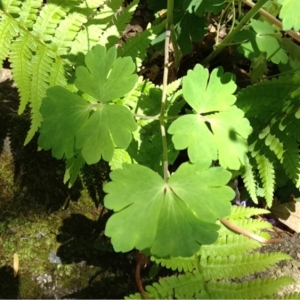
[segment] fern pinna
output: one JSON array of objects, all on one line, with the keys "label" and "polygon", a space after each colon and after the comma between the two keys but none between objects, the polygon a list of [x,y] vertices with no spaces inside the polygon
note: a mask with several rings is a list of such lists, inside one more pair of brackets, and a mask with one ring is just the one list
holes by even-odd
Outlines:
[{"label": "fern pinna", "polygon": [[268,80],[249,87],[241,91],[238,95],[237,105],[243,108],[246,116],[254,129],[249,141],[250,147],[250,156],[249,163],[243,176],[244,182],[253,200],[256,199],[257,174],[253,170],[257,170],[264,190],[264,196],[269,207],[272,203],[276,177],[277,187],[283,186],[290,178],[298,190],[300,187],[300,171],[299,143],[300,137],[299,125],[300,111],[299,107],[300,101],[300,90],[299,88],[300,80],[299,76],[294,76],[283,76],[277,79]]},{"label": "fern pinna", "polygon": [[[51,0],[44,4],[42,0],[0,0],[0,64],[8,57],[12,70],[13,78],[18,88],[20,99],[19,114],[21,114],[29,103],[32,122],[25,143],[27,144],[41,125],[42,119],[40,108],[42,100],[46,95],[47,88],[58,85],[74,91],[73,79],[74,67],[81,63],[85,54],[96,44],[101,44],[109,47],[118,43],[121,36],[127,24],[130,20],[139,1],[135,0],[129,5],[122,9],[120,13],[115,13],[122,6],[123,0],[108,1],[104,0]],[[123,45],[119,52],[119,56],[126,55],[141,60],[151,40],[151,29],[144,31],[143,36],[137,36],[137,40],[142,43],[132,51],[131,47],[137,43],[131,42],[129,46]]]},{"label": "fern pinna", "polygon": [[[201,249],[192,257],[177,257],[163,258],[151,257],[151,260],[157,264],[181,273],[180,275],[174,275],[170,277],[160,279],[158,283],[146,287],[146,292],[149,297],[155,299],[169,299],[173,298],[192,299],[247,299],[252,298],[259,299],[269,297],[276,297],[276,293],[285,285],[292,283],[293,279],[287,277],[244,280],[243,277],[258,272],[264,271],[282,260],[291,259],[288,255],[281,253],[261,253],[257,251],[262,245],[256,241],[248,238],[242,235],[238,235],[221,224],[218,240],[213,245],[202,245]],[[233,206],[229,219],[232,222],[241,226],[250,231],[270,239],[269,233],[263,231],[272,227],[270,223],[256,219],[249,218],[256,215],[267,213],[265,209],[248,208]],[[128,296],[127,299],[142,299],[141,293]],[[299,295],[293,295],[293,297],[299,297]]]}]

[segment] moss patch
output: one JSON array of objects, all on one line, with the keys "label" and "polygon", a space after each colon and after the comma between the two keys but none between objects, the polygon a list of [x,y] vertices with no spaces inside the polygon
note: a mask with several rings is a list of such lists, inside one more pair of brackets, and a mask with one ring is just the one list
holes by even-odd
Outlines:
[{"label": "moss patch", "polygon": [[[79,201],[70,201],[69,205],[60,200],[61,207],[54,211],[49,211],[49,202],[30,198],[26,192],[26,186],[20,186],[20,181],[14,182],[14,162],[10,153],[2,153],[0,157],[0,183],[1,187],[0,204],[0,273],[1,277],[0,288],[0,298],[61,298],[65,296],[73,298],[120,298],[136,291],[133,273],[134,267],[124,254],[95,250],[95,243],[103,250],[111,250],[109,241],[103,234],[105,219],[99,219],[101,212],[101,205],[97,209],[87,190],[83,189]],[[12,269],[14,252],[19,255],[19,265],[18,276],[14,278]],[[60,265],[49,262],[50,250],[54,252],[61,261]],[[55,170],[48,170],[48,172],[55,172]],[[37,178],[37,182],[44,179]],[[51,199],[56,203],[56,199]]]}]

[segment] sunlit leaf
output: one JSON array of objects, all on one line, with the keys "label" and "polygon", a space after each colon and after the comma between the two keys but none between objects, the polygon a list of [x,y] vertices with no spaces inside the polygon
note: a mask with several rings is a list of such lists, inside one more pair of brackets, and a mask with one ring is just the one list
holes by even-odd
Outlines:
[{"label": "sunlit leaf", "polygon": [[133,74],[135,70],[135,65],[130,57],[120,57],[116,59],[117,51],[115,47],[111,47],[107,52],[104,46],[97,45],[90,51],[86,54],[85,59],[86,67],[82,66],[77,67],[75,84],[78,89],[92,96],[100,102],[107,102],[123,96],[133,89],[138,78],[137,74]]},{"label": "sunlit leaf", "polygon": [[140,250],[149,249],[151,253],[162,257],[169,255],[176,256],[190,256],[199,250],[201,244],[211,244],[217,239],[219,226],[215,224],[216,220],[230,213],[230,201],[234,196],[233,190],[226,185],[232,175],[221,167],[211,168],[203,164],[195,164],[183,163],[167,182],[152,170],[140,165],[123,165],[123,169],[117,169],[111,173],[112,181],[105,185],[104,190],[108,194],[104,200],[105,206],[115,212],[113,216],[107,222],[105,234],[111,238],[115,251],[127,252],[135,248]]},{"label": "sunlit leaf", "polygon": [[283,5],[281,9],[279,17],[282,19],[283,30],[289,30],[293,28],[296,32],[300,30],[300,20],[299,16],[300,6],[300,1],[296,0],[278,0],[278,3]]},{"label": "sunlit leaf", "polygon": [[174,121],[169,128],[168,132],[173,135],[172,140],[176,149],[181,150],[187,148],[190,161],[194,163],[199,162],[210,165],[211,161],[219,159],[221,166],[231,169],[236,170],[246,163],[246,158],[245,154],[248,150],[246,141],[252,130],[248,121],[244,117],[244,112],[233,105],[236,99],[233,94],[236,88],[232,75],[228,73],[224,73],[221,68],[213,70],[208,81],[208,71],[198,64],[193,71],[189,71],[187,76],[183,80],[183,95],[186,101],[193,109],[196,114],[189,114],[181,117]]}]

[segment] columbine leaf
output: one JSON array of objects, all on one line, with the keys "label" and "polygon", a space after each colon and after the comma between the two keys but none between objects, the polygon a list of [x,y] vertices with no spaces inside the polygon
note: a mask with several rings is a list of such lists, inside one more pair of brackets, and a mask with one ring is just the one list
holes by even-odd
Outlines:
[{"label": "columbine leaf", "polygon": [[211,74],[209,82],[207,83],[209,76],[208,69],[206,69],[200,65],[196,65],[196,67],[192,70],[188,71],[188,75],[183,78],[183,95],[187,103],[194,109],[196,113],[204,113],[217,110],[226,110],[237,100],[233,94],[236,90],[236,86],[233,80],[233,75],[229,73],[224,74],[222,68],[214,69]]},{"label": "columbine leaf", "polygon": [[126,107],[115,105],[104,105],[92,113],[88,120],[82,125],[76,136],[76,149],[82,149],[82,155],[88,164],[93,164],[98,162],[102,155],[104,160],[109,161],[112,159],[115,146],[123,149],[126,149],[131,141],[132,137],[131,132],[136,129],[136,124],[130,111]]},{"label": "columbine leaf", "polygon": [[117,51],[115,47],[111,47],[107,52],[105,46],[97,45],[85,55],[85,62],[87,67],[81,66],[77,67],[75,84],[78,89],[90,95],[100,102],[107,102],[120,97],[131,91],[137,82],[138,76],[132,73],[135,71],[135,65],[130,57],[125,57],[116,59]]},{"label": "columbine leaf", "polygon": [[166,183],[157,173],[141,165],[123,165],[123,169],[117,169],[110,174],[112,181],[105,185],[104,190],[107,194],[104,200],[106,207],[114,210],[114,214],[107,222],[105,234],[111,238],[115,251],[127,252],[133,249],[144,250],[149,248],[151,253],[160,257],[169,256],[190,256],[199,250],[201,244],[212,244],[218,237],[217,231],[219,227],[215,224],[216,220],[230,214],[230,201],[234,196],[233,190],[226,185],[231,176],[229,172],[219,167],[209,169],[207,165],[183,163]]},{"label": "columbine leaf", "polygon": [[276,31],[269,23],[265,21],[261,21],[252,19],[250,25],[253,30],[243,30],[237,34],[235,38],[235,42],[242,43],[239,48],[242,53],[248,58],[250,59],[259,57],[263,52],[266,57],[266,59],[271,61],[276,64],[282,63],[286,63],[288,59],[286,52],[282,48],[279,41],[281,34]]},{"label": "columbine leaf", "polygon": [[40,110],[44,118],[44,120],[40,129],[40,134],[38,142],[39,146],[46,150],[52,149],[52,154],[55,158],[60,159],[64,156],[67,160],[74,156],[74,142],[75,136],[81,125],[85,123],[88,118],[90,112],[89,103],[77,95],[61,87],[57,86],[58,87],[53,87],[47,90],[47,96],[43,101]]},{"label": "columbine leaf", "polygon": [[204,120],[200,117],[196,115],[185,115],[176,120],[170,127],[168,131],[171,134],[173,134],[172,140],[177,150],[188,149],[188,155],[191,162],[198,162],[209,163],[213,160],[217,160],[217,146],[212,133],[206,125]]},{"label": "columbine leaf", "polygon": [[116,105],[92,105],[79,96],[61,87],[57,86],[49,89],[41,107],[41,112],[44,117],[44,121],[41,127],[39,141],[39,145],[46,150],[52,148],[52,152],[53,156],[59,159],[63,157],[70,159],[74,156],[76,150],[80,150],[83,158],[89,164],[98,162],[102,156],[104,160],[108,161],[112,159],[115,146],[124,149],[128,146],[131,141],[132,137],[130,132],[136,130],[136,124],[131,113],[127,108]]},{"label": "columbine leaf", "polygon": [[282,19],[283,30],[289,30],[293,28],[296,32],[300,30],[300,21],[299,17],[300,3],[298,0],[278,0],[279,4],[282,4],[283,6],[281,9],[279,17]]},{"label": "columbine leaf", "polygon": [[[247,162],[245,154],[248,150],[246,140],[252,130],[248,121],[244,117],[243,111],[232,105],[236,99],[232,94],[235,90],[236,86],[232,79],[232,75],[228,73],[223,74],[223,69],[214,69],[207,85],[208,71],[198,64],[193,71],[189,71],[187,76],[183,80],[183,95],[186,101],[194,110],[195,114],[186,115],[179,118],[170,125],[168,132],[173,135],[172,140],[176,149],[181,150],[187,148],[190,161],[194,163],[199,162],[210,164],[212,160],[219,160],[222,167],[233,169],[238,169]],[[210,128],[206,125],[210,124]]]},{"label": "columbine leaf", "polygon": [[244,114],[242,110],[238,109],[235,105],[226,111],[218,113],[214,115],[208,117],[209,122],[214,133],[214,137],[218,147],[219,151],[219,162],[221,166],[234,170],[239,170],[241,165],[245,165],[247,161],[246,154],[244,154],[248,151],[247,140],[246,142],[247,137],[252,133],[252,129],[248,120],[244,118]]}]

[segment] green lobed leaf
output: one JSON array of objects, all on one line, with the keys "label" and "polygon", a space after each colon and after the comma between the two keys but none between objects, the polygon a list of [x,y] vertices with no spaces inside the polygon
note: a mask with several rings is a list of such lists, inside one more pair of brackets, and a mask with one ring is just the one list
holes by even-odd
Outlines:
[{"label": "green lobed leaf", "polygon": [[239,49],[246,57],[250,59],[257,58],[263,53],[266,57],[266,59],[271,61],[276,64],[283,63],[287,63],[288,57],[285,51],[281,46],[280,42],[281,34],[272,27],[267,21],[263,21],[252,19],[250,25],[253,30],[243,30],[238,33],[234,39],[236,43],[241,43]]},{"label": "green lobed leaf", "polygon": [[43,100],[40,111],[44,118],[44,120],[40,129],[40,135],[38,141],[39,146],[46,150],[52,149],[52,154],[55,158],[60,159],[64,156],[67,160],[74,156],[74,142],[77,131],[80,129],[81,125],[87,121],[90,113],[89,103],[77,95],[61,87],[57,86],[47,89],[47,97]]},{"label": "green lobed leaf", "polygon": [[[174,121],[169,128],[168,132],[173,135],[172,140],[177,150],[187,149],[189,158],[192,163],[197,162],[209,163],[213,160],[219,159],[221,166],[232,169],[238,169],[246,163],[246,153],[248,149],[246,140],[252,130],[247,119],[245,119],[243,111],[232,105],[235,101],[235,96],[231,94],[236,90],[236,86],[232,79],[232,74],[224,73],[221,68],[212,71],[208,84],[208,71],[198,64],[193,71],[189,71],[187,76],[183,80],[183,95],[186,101],[193,109],[196,114],[189,114],[181,117]],[[210,124],[210,128],[206,125]]]},{"label": "green lobed leaf", "polygon": [[300,17],[299,19],[300,2],[297,0],[278,0],[279,4],[283,5],[280,12],[279,16],[282,20],[282,24],[283,30],[289,30],[293,28],[296,32],[300,30]]},{"label": "green lobed leaf", "polygon": [[85,62],[87,67],[81,66],[77,67],[75,84],[78,89],[94,97],[99,102],[107,102],[123,96],[132,90],[138,80],[138,76],[134,74],[135,69],[135,65],[130,57],[120,57],[116,59],[117,55],[117,51],[115,47],[111,47],[108,51],[104,46],[97,45],[85,55]]},{"label": "green lobed leaf", "polygon": [[123,165],[123,169],[117,169],[110,174],[112,181],[105,185],[104,190],[107,194],[104,200],[105,206],[115,212],[106,225],[105,234],[111,238],[115,251],[127,252],[135,248],[139,250],[150,249],[151,254],[163,257],[170,255],[187,257],[192,255],[198,251],[201,244],[212,244],[218,237],[217,231],[219,226],[215,224],[217,219],[230,214],[230,201],[234,196],[233,190],[226,185],[231,176],[229,172],[219,167],[211,168],[204,164],[194,164],[184,163],[179,168],[166,182],[155,172],[141,165]]},{"label": "green lobed leaf", "polygon": [[44,117],[44,121],[41,127],[39,141],[39,145],[46,150],[52,148],[52,152],[53,156],[59,159],[63,157],[69,159],[73,157],[76,150],[80,150],[83,158],[89,165],[98,162],[102,156],[104,160],[109,161],[112,159],[115,146],[123,149],[127,148],[132,139],[131,132],[137,128],[131,112],[127,108],[116,105],[92,105],[79,96],[61,87],[58,86],[48,89],[47,96],[44,100],[41,108],[41,112]]}]

